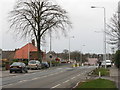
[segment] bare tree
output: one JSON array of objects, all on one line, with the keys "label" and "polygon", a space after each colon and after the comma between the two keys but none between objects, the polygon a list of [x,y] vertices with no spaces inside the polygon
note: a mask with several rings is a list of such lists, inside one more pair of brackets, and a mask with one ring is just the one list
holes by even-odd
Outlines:
[{"label": "bare tree", "polygon": [[47,33],[51,31],[53,32],[54,31],[56,32],[63,31],[61,32],[66,33],[67,28],[71,26],[71,22],[70,22],[68,17],[67,14],[66,10],[62,9],[59,5],[54,4],[52,1],[48,0],[18,0],[14,8],[10,13],[10,16],[11,28],[14,28],[15,33],[18,35],[23,38],[31,37],[35,37],[37,44],[38,54],[38,58],[42,63],[41,50],[41,41]]},{"label": "bare tree", "polygon": [[113,45],[117,45],[119,49],[120,45],[119,47],[120,33],[120,22],[118,18],[118,14],[116,13],[112,15],[114,16],[112,17],[109,25],[108,26],[108,30],[106,32],[109,37],[110,37],[108,43]]}]

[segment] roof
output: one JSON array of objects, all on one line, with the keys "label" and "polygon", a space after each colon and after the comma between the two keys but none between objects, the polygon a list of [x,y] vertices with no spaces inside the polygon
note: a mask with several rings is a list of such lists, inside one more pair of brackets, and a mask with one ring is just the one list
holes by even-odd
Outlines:
[{"label": "roof", "polygon": [[37,47],[32,44],[33,43],[29,43],[27,44],[21,48],[17,50],[16,50],[14,58],[17,59],[28,59],[29,52],[36,51],[37,51]]}]

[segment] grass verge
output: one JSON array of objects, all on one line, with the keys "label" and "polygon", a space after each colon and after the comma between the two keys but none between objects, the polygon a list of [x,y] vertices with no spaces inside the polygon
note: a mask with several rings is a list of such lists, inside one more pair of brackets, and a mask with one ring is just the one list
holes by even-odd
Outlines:
[{"label": "grass verge", "polygon": [[92,80],[85,82],[81,83],[77,86],[75,90],[80,90],[80,88],[116,88],[116,86],[114,82],[109,80],[103,79],[94,79],[96,80]]},{"label": "grass verge", "polygon": [[98,68],[94,70],[92,74],[95,75],[97,75],[98,77],[100,71],[101,75],[102,76],[109,76],[110,75],[109,70],[108,68],[104,69],[106,68]]}]

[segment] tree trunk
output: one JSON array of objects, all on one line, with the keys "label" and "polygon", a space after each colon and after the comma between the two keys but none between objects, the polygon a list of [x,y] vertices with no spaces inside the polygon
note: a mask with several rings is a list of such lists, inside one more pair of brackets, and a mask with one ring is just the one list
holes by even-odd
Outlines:
[{"label": "tree trunk", "polygon": [[41,39],[39,38],[37,41],[37,51],[38,59],[40,62],[41,64],[42,62],[42,56],[41,47],[40,49],[41,44],[40,43]]}]

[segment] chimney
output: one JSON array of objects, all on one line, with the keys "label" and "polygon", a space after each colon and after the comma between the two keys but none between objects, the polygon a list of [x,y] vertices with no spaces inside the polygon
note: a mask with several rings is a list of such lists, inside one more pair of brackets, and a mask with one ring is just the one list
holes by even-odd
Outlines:
[{"label": "chimney", "polygon": [[32,39],[32,43],[35,47],[35,41],[36,40]]}]

